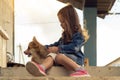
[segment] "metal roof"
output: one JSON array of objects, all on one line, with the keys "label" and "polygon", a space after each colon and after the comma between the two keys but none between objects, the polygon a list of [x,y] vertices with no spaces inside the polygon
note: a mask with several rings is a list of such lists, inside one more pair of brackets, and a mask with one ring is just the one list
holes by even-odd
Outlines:
[{"label": "metal roof", "polygon": [[110,11],[116,0],[57,0],[64,3],[70,3],[75,7],[81,10],[83,10],[85,5],[85,7],[97,7],[97,16],[101,18],[105,18],[106,15],[110,13],[107,13]]}]

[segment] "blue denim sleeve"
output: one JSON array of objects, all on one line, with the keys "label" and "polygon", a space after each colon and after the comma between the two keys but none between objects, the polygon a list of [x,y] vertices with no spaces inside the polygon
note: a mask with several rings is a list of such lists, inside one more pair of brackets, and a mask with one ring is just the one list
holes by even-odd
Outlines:
[{"label": "blue denim sleeve", "polygon": [[71,42],[65,45],[62,44],[58,46],[59,48],[59,52],[62,53],[77,53],[82,50],[81,49],[81,48],[84,43],[84,39],[82,35],[83,34],[77,33],[73,35],[72,40]]},{"label": "blue denim sleeve", "polygon": [[60,38],[58,41],[53,43],[54,44],[46,45],[44,46],[47,48],[53,46],[58,46],[59,44]]}]

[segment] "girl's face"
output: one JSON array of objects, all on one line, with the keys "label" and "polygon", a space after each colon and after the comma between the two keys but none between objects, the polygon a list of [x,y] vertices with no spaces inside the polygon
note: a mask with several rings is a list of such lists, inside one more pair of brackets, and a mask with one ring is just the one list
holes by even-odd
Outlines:
[{"label": "girl's face", "polygon": [[61,24],[61,27],[65,30],[66,25],[65,20],[60,14],[58,17]]}]

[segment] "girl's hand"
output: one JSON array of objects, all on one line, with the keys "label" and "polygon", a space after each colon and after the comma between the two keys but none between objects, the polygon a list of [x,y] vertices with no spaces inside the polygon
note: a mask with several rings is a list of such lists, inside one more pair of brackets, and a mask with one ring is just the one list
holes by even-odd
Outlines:
[{"label": "girl's hand", "polygon": [[57,53],[59,49],[57,48],[59,47],[54,46],[52,47],[48,47],[48,52]]}]

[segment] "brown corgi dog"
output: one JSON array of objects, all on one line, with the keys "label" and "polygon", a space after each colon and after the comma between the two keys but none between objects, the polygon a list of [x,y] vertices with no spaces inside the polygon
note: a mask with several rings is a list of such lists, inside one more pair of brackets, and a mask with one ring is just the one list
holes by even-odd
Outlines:
[{"label": "brown corgi dog", "polygon": [[28,48],[23,52],[30,57],[31,55],[32,59],[31,60],[35,62],[40,64],[47,56],[48,54],[47,48],[38,42],[36,38],[34,36],[33,39],[28,45]]}]

